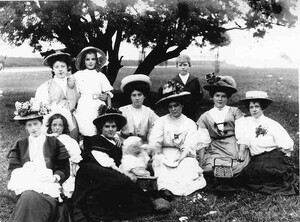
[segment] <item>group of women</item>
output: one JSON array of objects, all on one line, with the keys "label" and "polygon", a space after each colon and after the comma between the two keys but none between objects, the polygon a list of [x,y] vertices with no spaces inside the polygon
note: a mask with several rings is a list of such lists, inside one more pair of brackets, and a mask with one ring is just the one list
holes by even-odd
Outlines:
[{"label": "group of women", "polygon": [[[237,91],[234,79],[229,76],[216,76],[212,74],[205,76],[208,84],[204,87],[209,93],[214,103],[214,107],[200,116],[197,123],[182,114],[182,110],[190,95],[180,84],[170,80],[163,88],[162,95],[155,105],[169,111],[166,115],[158,117],[153,110],[143,104],[151,88],[150,77],[141,74],[129,75],[122,79],[120,88],[124,96],[131,99],[131,104],[118,108],[111,108],[112,87],[106,77],[99,70],[106,62],[106,56],[101,50],[93,47],[86,47],[77,55],[75,63],[79,71],[72,75],[69,73],[71,58],[68,53],[56,52],[44,58],[44,65],[48,65],[52,68],[53,78],[37,88],[35,99],[25,103],[16,103],[15,119],[24,125],[29,134],[27,138],[17,141],[8,155],[10,177],[8,188],[15,191],[20,196],[10,221],[59,221],[58,212],[58,204],[62,193],[72,201],[71,215],[75,221],[94,221],[120,219],[129,219],[142,215],[169,212],[171,202],[175,196],[186,196],[205,187],[209,180],[217,183],[216,189],[223,191],[238,184],[266,194],[278,194],[293,195],[299,192],[298,176],[287,162],[286,157],[293,149],[293,142],[288,134],[280,124],[264,116],[263,111],[272,101],[264,91],[250,91],[242,101],[250,112],[251,116],[246,117],[238,108],[227,106],[227,100]],[[122,161],[122,143],[132,136],[140,137],[146,151],[150,158],[148,169],[157,181],[158,193],[146,192],[136,184],[137,178],[120,168]],[[229,174],[219,176],[217,170],[217,162],[224,170],[226,163]],[[83,146],[78,146],[81,137],[83,141]],[[20,183],[26,178],[28,182]]]}]

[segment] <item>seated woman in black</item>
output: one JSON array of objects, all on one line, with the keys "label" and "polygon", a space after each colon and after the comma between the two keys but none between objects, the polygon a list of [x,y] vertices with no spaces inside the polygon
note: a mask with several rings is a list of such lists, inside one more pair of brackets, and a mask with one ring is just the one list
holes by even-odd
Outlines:
[{"label": "seated woman in black", "polygon": [[90,146],[85,149],[82,162],[76,176],[75,189],[73,196],[74,206],[74,217],[75,221],[99,221],[105,219],[129,219],[141,215],[149,214],[154,211],[155,206],[151,200],[142,189],[138,187],[135,183],[118,168],[121,162],[122,154],[122,149],[118,147],[114,139],[117,130],[120,130],[126,123],[126,118],[121,115],[121,112],[117,113],[116,109],[109,109],[102,105],[99,109],[99,117],[92,122],[97,126],[98,134],[91,138]]}]

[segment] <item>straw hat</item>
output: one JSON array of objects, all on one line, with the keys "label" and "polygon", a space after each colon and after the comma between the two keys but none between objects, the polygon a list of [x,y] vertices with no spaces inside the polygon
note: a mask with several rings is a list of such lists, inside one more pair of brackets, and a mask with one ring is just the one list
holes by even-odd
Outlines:
[{"label": "straw hat", "polygon": [[46,55],[46,56],[43,61],[43,65],[52,67],[51,66],[55,63],[54,62],[60,59],[62,59],[68,63],[69,65],[72,61],[72,59],[70,55],[71,54],[65,53],[59,50],[55,51],[56,50],[50,50],[52,51],[45,52],[44,55]]},{"label": "straw hat", "polygon": [[203,87],[205,90],[209,91],[218,92],[216,91],[227,92],[231,94],[238,92],[237,91],[236,86],[237,86],[235,81],[233,77],[229,76],[218,76],[213,73],[211,73],[206,75],[206,80],[208,84]]},{"label": "straw hat", "polygon": [[251,101],[255,100],[260,101],[264,104],[265,104],[265,108],[269,106],[273,101],[274,100],[271,100],[268,96],[266,92],[262,91],[247,91],[246,93],[246,97],[243,99],[239,101],[245,104]]},{"label": "straw hat", "polygon": [[102,126],[106,121],[110,120],[114,120],[117,126],[117,130],[119,130],[124,126],[126,125],[127,121],[125,117],[121,115],[123,113],[116,108],[106,107],[108,106],[101,104],[98,110],[98,116],[93,122],[94,125],[97,126]]},{"label": "straw hat", "polygon": [[104,52],[98,48],[90,46],[83,48],[79,54],[77,55],[75,65],[78,70],[81,70],[85,68],[83,67],[81,67],[81,63],[82,59],[84,59],[83,57],[87,51],[91,51],[89,50],[96,52],[98,55],[97,56],[100,66],[101,67],[102,67],[106,64],[107,60],[107,58]]},{"label": "straw hat", "polygon": [[15,104],[16,111],[14,113],[15,115],[14,120],[27,120],[36,119],[42,117],[47,114],[51,111],[49,107],[41,102],[34,98],[30,98],[32,99],[29,101],[24,102],[20,102],[16,101]]},{"label": "straw hat", "polygon": [[121,91],[125,93],[126,94],[130,94],[135,90],[141,91],[144,95],[147,95],[150,91],[152,84],[150,80],[149,76],[142,74],[134,74],[124,77],[121,81],[121,85],[120,87]]},{"label": "straw hat", "polygon": [[190,92],[184,91],[184,87],[183,85],[172,80],[169,80],[167,84],[165,84],[162,90],[162,98],[155,104],[158,105],[165,106],[169,104],[169,103],[173,101],[177,101],[183,104],[187,101],[188,97],[192,94]]}]

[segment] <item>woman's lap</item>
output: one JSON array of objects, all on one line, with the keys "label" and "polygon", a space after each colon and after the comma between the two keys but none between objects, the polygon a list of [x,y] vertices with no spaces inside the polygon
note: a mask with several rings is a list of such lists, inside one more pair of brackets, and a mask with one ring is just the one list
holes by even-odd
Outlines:
[{"label": "woman's lap", "polygon": [[57,208],[57,203],[56,199],[44,194],[41,194],[34,191],[24,191],[19,198],[14,211],[12,215],[11,216],[10,221],[16,222],[20,221],[24,222],[29,221],[27,222],[38,221],[42,222],[44,221],[46,222],[51,221],[55,221],[56,212]]}]

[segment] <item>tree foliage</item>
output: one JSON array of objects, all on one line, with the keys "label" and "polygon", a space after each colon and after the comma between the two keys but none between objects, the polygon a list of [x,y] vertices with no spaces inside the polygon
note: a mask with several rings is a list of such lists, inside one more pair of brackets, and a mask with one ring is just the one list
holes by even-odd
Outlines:
[{"label": "tree foliage", "polygon": [[177,56],[192,43],[202,48],[208,44],[215,46],[222,46],[230,44],[229,31],[235,29],[243,30],[248,29],[254,29],[254,37],[263,37],[268,29],[273,28],[274,25],[293,27],[298,18],[292,12],[298,1],[294,0],[182,0],[106,0],[106,4],[100,5],[97,0],[66,0],[62,1],[38,1],[18,2],[14,1],[0,2],[0,31],[4,39],[14,45],[21,45],[26,39],[30,39],[30,44],[36,51],[41,49],[40,41],[57,41],[63,43],[74,58],[83,47],[90,45],[100,48],[110,57],[106,72],[107,76],[112,83],[115,79],[119,70],[122,66],[122,59],[119,55],[119,51],[122,41],[126,41],[143,48],[151,48],[150,52],[145,59],[138,67],[135,72],[140,73],[150,74],[154,67],[162,62]]}]

